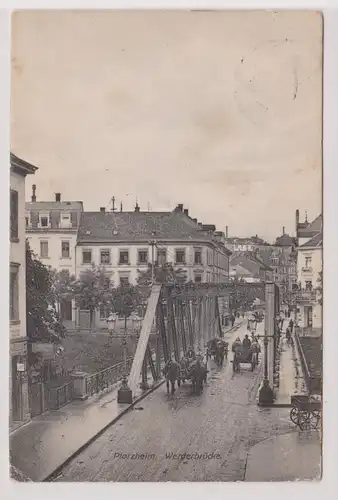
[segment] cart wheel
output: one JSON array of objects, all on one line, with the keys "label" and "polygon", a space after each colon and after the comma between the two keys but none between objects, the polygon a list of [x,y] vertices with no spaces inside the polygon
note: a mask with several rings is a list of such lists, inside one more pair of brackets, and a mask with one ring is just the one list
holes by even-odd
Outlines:
[{"label": "cart wheel", "polygon": [[319,426],[321,415],[319,410],[313,410],[310,414],[310,424],[313,429],[317,429]]},{"label": "cart wheel", "polygon": [[300,429],[303,430],[307,430],[311,429],[311,412],[305,410],[299,412],[298,422],[297,423]]},{"label": "cart wheel", "polygon": [[298,409],[296,407],[292,407],[291,411],[290,412],[290,420],[296,425],[298,425]]}]

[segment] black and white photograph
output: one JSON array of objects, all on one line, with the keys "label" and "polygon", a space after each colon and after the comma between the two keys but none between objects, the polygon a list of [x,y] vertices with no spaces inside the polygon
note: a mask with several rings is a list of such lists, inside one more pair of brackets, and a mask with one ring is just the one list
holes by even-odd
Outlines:
[{"label": "black and white photograph", "polygon": [[9,474],[13,481],[75,483],[94,482],[269,482],[320,481],[322,477],[323,295],[323,14],[314,10],[60,10],[15,10],[11,17],[11,79],[9,175],[10,181],[9,322]]}]

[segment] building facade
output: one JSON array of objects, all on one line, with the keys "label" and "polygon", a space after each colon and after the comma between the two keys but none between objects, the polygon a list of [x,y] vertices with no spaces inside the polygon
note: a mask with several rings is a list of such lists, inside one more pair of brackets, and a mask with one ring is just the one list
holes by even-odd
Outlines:
[{"label": "building facade", "polygon": [[25,232],[25,179],[27,175],[34,174],[37,168],[11,153],[10,158],[10,372],[9,376],[10,384],[9,388],[10,392],[9,398],[10,404],[9,413],[10,425],[26,421],[30,419],[28,387],[27,360],[26,304],[26,255]]},{"label": "building facade", "polygon": [[309,223],[306,218],[304,223],[299,223],[299,210],[296,213],[297,237],[298,244],[297,251],[297,275],[298,287],[296,292],[297,320],[300,328],[321,334],[322,328],[322,315],[321,292],[317,289],[321,287],[323,263],[323,243],[322,220],[322,215],[319,215],[313,222]]},{"label": "building facade", "polygon": [[[89,269],[93,266],[105,268],[115,286],[127,283],[135,285],[141,272],[148,270],[148,262],[160,266],[168,262],[176,269],[180,269],[185,272],[187,281],[221,283],[227,282],[229,278],[229,257],[231,253],[224,245],[224,234],[216,231],[214,225],[204,225],[189,217],[188,211],[183,209],[183,205],[179,205],[171,212],[141,212],[137,205],[134,212],[105,212],[103,208],[98,212],[82,212],[76,249],[76,276],[79,277],[84,270]],[[100,327],[106,326],[105,311],[101,311],[96,323]],[[81,316],[79,312],[78,323],[81,323]]]},{"label": "building facade", "polygon": [[[72,275],[76,275],[76,262],[75,258],[76,254],[77,232],[81,214],[83,211],[83,203],[79,201],[61,201],[61,193],[55,193],[55,201],[37,201],[36,194],[36,186],[33,184],[33,190],[31,201],[26,203],[25,208],[25,227],[27,239],[32,250],[43,264],[57,271],[67,270]],[[75,308],[71,301],[63,301],[60,305],[60,316],[66,327],[71,327],[75,321]]]},{"label": "building facade", "polygon": [[247,252],[237,252],[231,257],[230,264],[230,278],[244,281],[248,283],[254,283],[270,281],[272,280],[272,269],[264,263],[258,259],[257,259],[255,255]]}]

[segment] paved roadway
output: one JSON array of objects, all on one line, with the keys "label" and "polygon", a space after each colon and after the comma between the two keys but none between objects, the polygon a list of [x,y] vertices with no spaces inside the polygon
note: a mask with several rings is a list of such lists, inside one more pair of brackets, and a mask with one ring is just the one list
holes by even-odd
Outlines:
[{"label": "paved roadway", "polygon": [[[231,360],[233,355],[229,352],[229,359],[221,370],[209,361],[209,379],[201,396],[192,395],[190,382],[180,388],[173,397],[166,394],[165,385],[146,398],[88,447],[66,467],[55,481],[244,481],[248,450],[255,444],[266,438],[287,432],[293,429],[288,417],[289,409],[260,409],[256,403],[257,390],[262,376],[262,365],[258,366],[252,373],[246,365],[240,373],[233,374]],[[246,332],[246,322],[238,331],[227,335],[230,343],[239,335],[242,339]],[[262,322],[258,329],[263,330]]]}]

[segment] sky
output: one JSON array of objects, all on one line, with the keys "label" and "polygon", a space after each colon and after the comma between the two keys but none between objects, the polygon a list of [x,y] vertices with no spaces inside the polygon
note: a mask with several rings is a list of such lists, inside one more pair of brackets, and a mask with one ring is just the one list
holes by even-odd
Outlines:
[{"label": "sky", "polygon": [[26,180],[26,196],[30,199],[32,183],[37,184],[37,201],[52,200],[55,192],[61,192],[63,200],[82,200],[86,211],[96,211],[102,206],[110,207],[109,201],[114,195],[118,206],[123,203],[123,210],[133,210],[136,198],[142,210],[172,210],[179,202],[189,209],[189,215],[206,224],[214,224],[223,232],[228,225],[230,236],[258,235],[272,242],[280,234],[284,225],[288,234],[294,234],[296,208],[300,209],[302,220],[306,210],[310,221],[321,212],[322,140],[322,17],[316,12],[202,12],[24,11],[14,13],[12,20],[12,58],[11,151],[40,169]]}]

